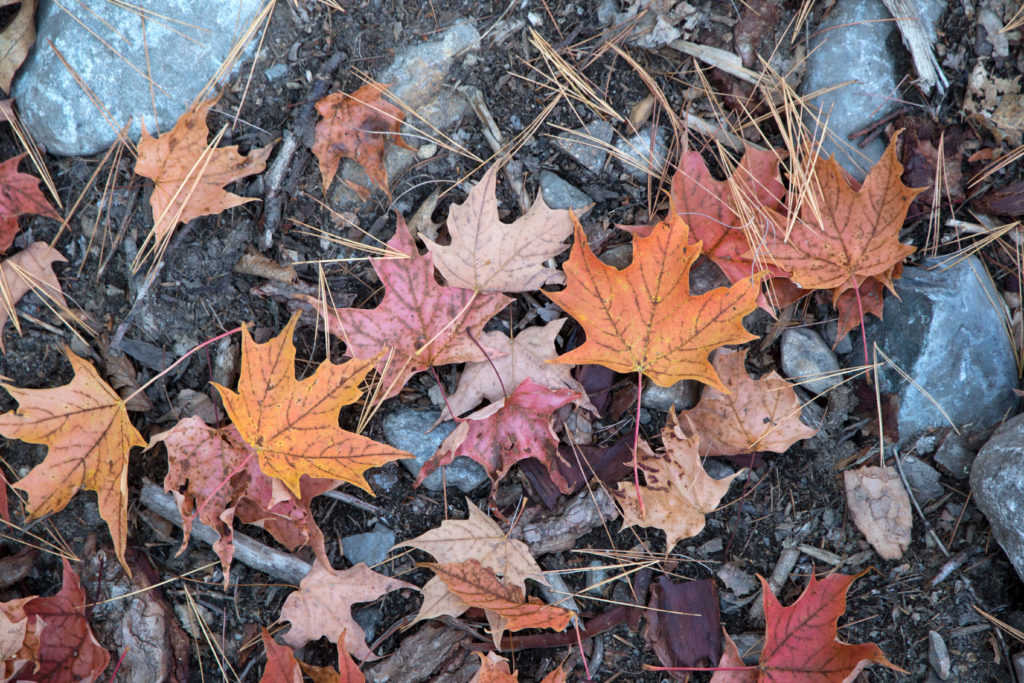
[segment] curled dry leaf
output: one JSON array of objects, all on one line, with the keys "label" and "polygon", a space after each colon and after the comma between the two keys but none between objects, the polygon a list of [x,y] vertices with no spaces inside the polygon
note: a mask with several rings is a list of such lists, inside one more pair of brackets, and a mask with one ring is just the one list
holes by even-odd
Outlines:
[{"label": "curled dry leaf", "polygon": [[480,660],[480,668],[469,683],[518,683],[518,675],[511,672],[508,660],[493,652],[486,653],[476,653]]},{"label": "curled dry leaf", "polygon": [[0,603],[0,683],[7,683],[12,680],[15,673],[27,662],[35,662],[38,658],[39,636],[44,624],[35,618],[30,619],[24,610],[24,605],[38,596],[31,596]]},{"label": "curled dry leaf", "polygon": [[448,227],[452,243],[442,246],[424,236],[424,242],[434,258],[435,264],[449,285],[482,292],[520,292],[537,290],[547,284],[563,284],[565,275],[547,266],[543,263],[569,248],[565,241],[572,233],[573,225],[569,211],[549,209],[540,193],[525,215],[510,224],[503,224],[499,218],[495,188],[497,166],[492,166],[469,194],[465,203],[449,207]]},{"label": "curled dry leaf", "polygon": [[291,648],[277,643],[270,634],[265,627],[261,627],[261,635],[266,654],[266,663],[260,683],[302,683],[302,672]]},{"label": "curled dry leaf", "polygon": [[7,322],[13,315],[13,307],[28,291],[34,291],[47,301],[66,309],[66,302],[58,280],[52,269],[52,263],[66,261],[63,255],[45,242],[37,242],[0,263],[0,286],[3,290],[3,300],[0,304],[0,351],[5,351],[3,332]]},{"label": "curled dry leaf", "polygon": [[[34,19],[38,0],[22,0],[17,13],[0,34],[0,87],[6,93],[10,93],[11,85],[16,72],[27,56],[35,41],[36,33]],[[14,4],[5,2],[0,4]]]},{"label": "curled dry leaf", "polygon": [[774,371],[757,380],[751,378],[744,367],[746,351],[722,349],[718,352],[712,364],[727,389],[727,394],[713,387],[705,388],[697,406],[680,414],[679,419],[698,435],[705,455],[737,455],[761,451],[785,452],[794,442],[815,436],[818,431],[800,422],[801,403],[792,386]]},{"label": "curled dry leaf", "polygon": [[911,541],[912,520],[911,503],[907,492],[896,469],[892,467],[873,467],[869,466],[854,470],[847,470],[843,473],[848,507],[855,524],[883,559],[892,560],[901,558]]},{"label": "curled dry leaf", "polygon": [[[55,210],[39,189],[39,179],[29,174],[18,172],[18,165],[27,153],[0,162],[0,253],[6,252],[13,243],[15,237],[20,229],[18,217],[22,215],[35,214],[61,221],[61,217]],[[22,8],[36,3],[34,1],[22,3]]]}]

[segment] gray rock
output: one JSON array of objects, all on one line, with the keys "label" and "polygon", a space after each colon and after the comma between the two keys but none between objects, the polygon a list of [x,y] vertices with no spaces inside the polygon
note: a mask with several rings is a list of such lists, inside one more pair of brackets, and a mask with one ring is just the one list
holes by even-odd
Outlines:
[{"label": "gray rock", "polygon": [[286,75],[288,71],[287,65],[281,63],[277,63],[266,69],[264,73],[268,81],[272,82],[280,79]]},{"label": "gray rock", "polygon": [[[387,415],[382,422],[385,441],[394,447],[410,452],[415,458],[398,461],[416,478],[423,466],[434,454],[441,443],[455,429],[455,422],[450,420],[443,422],[431,432],[426,433],[441,414],[437,409],[422,410],[402,408]],[[460,456],[442,470],[438,468],[425,479],[422,485],[430,491],[441,491],[446,480],[448,485],[455,486],[467,494],[489,478],[480,464],[468,458]]]},{"label": "gray rock", "polygon": [[837,356],[844,356],[852,352],[853,348],[850,333],[837,342],[836,338],[838,334],[838,322],[835,320],[830,320],[825,326],[823,338],[830,346]]},{"label": "gray rock", "polygon": [[669,387],[662,387],[652,382],[648,382],[644,388],[641,398],[641,405],[646,408],[654,410],[667,411],[673,406],[677,412],[690,409],[696,405],[700,392],[700,383],[692,380],[682,380]]},{"label": "gray rock", "polygon": [[391,490],[398,482],[398,467],[394,462],[389,462],[383,466],[367,472],[365,476],[371,485],[379,492],[386,492]]},{"label": "gray rock", "polygon": [[619,6],[617,0],[603,0],[598,6],[596,12],[599,27],[608,26],[614,19],[619,10]]},{"label": "gray rock", "polygon": [[966,439],[951,432],[941,443],[933,456],[935,461],[943,467],[954,477],[961,480],[967,479],[975,457],[975,451],[971,449]]},{"label": "gray rock", "polygon": [[[169,130],[223,63],[234,43],[240,39],[263,5],[263,0],[138,0],[132,5],[169,19],[145,21],[144,30],[140,13],[113,2],[78,4],[43,0],[37,13],[37,43],[11,87],[23,119],[33,137],[53,154],[88,155],[103,151],[115,141],[117,129],[132,120],[129,136],[138,141],[143,119],[149,132]],[[79,76],[105,108],[111,121],[104,116],[71,74]],[[69,64],[70,69],[59,60],[57,51]],[[246,54],[250,54],[254,43],[250,40]],[[183,54],[187,54],[187,68],[183,68]]]},{"label": "gray rock", "polygon": [[942,680],[947,680],[950,675],[951,662],[949,652],[944,640],[940,634],[933,630],[929,630],[929,663],[936,675]]},{"label": "gray rock", "polygon": [[812,330],[804,328],[789,328],[783,332],[781,342],[781,362],[784,374],[807,390],[816,394],[825,393],[842,382],[843,378],[839,372],[839,365],[832,351],[817,333]]},{"label": "gray rock", "polygon": [[383,561],[387,556],[390,549],[395,543],[396,537],[393,531],[382,525],[377,524],[372,531],[345,537],[342,542],[343,554],[353,565],[362,562],[371,567]]},{"label": "gray rock", "polygon": [[544,201],[550,208],[563,210],[572,209],[579,216],[583,215],[595,203],[589,196],[554,173],[543,169],[539,175],[539,185]]},{"label": "gray rock", "polygon": [[621,138],[615,145],[619,153],[618,160],[630,175],[637,179],[644,179],[649,175],[660,175],[665,165],[668,153],[665,130],[660,127],[655,129],[653,135],[649,125],[631,138]]},{"label": "gray rock", "polygon": [[614,132],[610,124],[602,120],[596,120],[571,133],[567,133],[554,139],[555,145],[575,160],[579,165],[596,174],[601,171],[607,156],[607,150],[601,143],[607,145],[611,140]]},{"label": "gray rock", "polygon": [[1019,575],[1024,581],[1024,415],[1018,415],[999,428],[980,450],[971,468],[970,484],[974,502],[989,521],[993,534]]},{"label": "gray rock", "polygon": [[822,154],[835,155],[841,165],[856,178],[863,179],[867,170],[879,160],[886,145],[878,138],[862,150],[848,140],[848,134],[863,128],[891,110],[898,100],[896,60],[891,46],[903,53],[896,26],[881,0],[838,0],[825,17],[825,21],[813,29],[807,57],[807,71],[801,86],[801,94],[805,95],[834,87],[849,80],[854,82],[826,93],[812,100],[804,122],[819,138],[821,134],[815,115],[823,122],[827,121],[828,134],[822,143]]},{"label": "gray rock", "polygon": [[941,496],[945,492],[940,483],[941,474],[931,466],[914,456],[905,456],[902,461],[902,469],[913,494],[918,503],[922,505]]},{"label": "gray rock", "polygon": [[[885,363],[879,369],[879,389],[898,396],[897,422],[899,445],[905,448],[923,433],[950,426],[942,410],[966,437],[998,424],[1009,414],[1015,414],[1018,401],[1013,391],[1017,386],[1017,374],[1013,348],[1002,323],[1001,300],[983,266],[974,256],[944,270],[908,267],[894,284],[898,297],[885,294],[885,315],[883,320],[869,319],[866,331],[869,350],[874,342],[931,397],[925,395]],[[863,363],[859,333],[855,333],[853,363]],[[922,265],[936,265],[932,260]]]}]

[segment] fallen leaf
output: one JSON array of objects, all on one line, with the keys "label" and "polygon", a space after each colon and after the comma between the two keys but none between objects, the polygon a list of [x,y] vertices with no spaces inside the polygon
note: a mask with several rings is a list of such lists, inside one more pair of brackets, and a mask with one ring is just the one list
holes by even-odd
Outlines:
[{"label": "fallen leaf", "polygon": [[63,564],[63,586],[55,596],[35,598],[24,604],[25,615],[42,621],[45,626],[40,634],[38,658],[35,662],[26,664],[16,676],[18,681],[37,681],[41,683],[90,683],[98,679],[109,662],[110,654],[100,646],[92,632],[85,612],[86,596],[79,579],[65,558]]},{"label": "fallen leaf", "polygon": [[[712,679],[713,683],[819,681],[823,683],[838,683],[852,680],[868,663],[875,662],[901,673],[907,673],[887,660],[876,644],[847,644],[837,639],[838,618],[845,612],[847,591],[851,583],[862,574],[852,575],[832,574],[820,582],[812,575],[806,589],[793,605],[783,608],[761,576],[766,624],[766,635],[757,671],[717,671]],[[719,666],[743,666],[735,647],[726,636],[728,662],[724,656]]]},{"label": "fallen leaf", "polygon": [[402,589],[419,590],[415,585],[374,572],[362,562],[344,571],[336,571],[317,561],[307,576],[301,580],[299,590],[288,595],[281,610],[280,621],[291,621],[292,627],[284,636],[285,643],[294,648],[302,647],[308,642],[325,636],[334,643],[342,635],[346,651],[363,661],[379,659],[366,644],[364,631],[352,617],[351,609],[354,604],[372,602],[389,592]]},{"label": "fallen leaf", "polygon": [[762,680],[766,682],[774,679],[761,679],[759,675],[761,673],[755,668],[748,668],[741,656],[736,645],[723,627],[723,652],[716,669],[711,679],[711,683],[758,683]]},{"label": "fallen leaf", "polygon": [[760,277],[745,278],[728,289],[718,288],[697,296],[690,296],[688,277],[690,267],[699,255],[699,247],[687,244],[689,228],[677,214],[655,225],[648,237],[633,237],[633,262],[621,271],[600,261],[590,249],[581,225],[577,222],[575,228],[575,244],[564,267],[568,280],[568,287],[560,293],[545,293],[559,306],[578,321],[586,333],[586,343],[558,358],[556,362],[568,364],[599,364],[621,373],[640,372],[661,386],[668,387],[683,379],[695,379],[725,390],[708,360],[710,352],[724,344],[739,344],[755,338],[742,327],[742,318],[755,309]]},{"label": "fallen leaf", "polygon": [[237,196],[223,189],[228,184],[263,171],[274,144],[253,150],[246,156],[239,155],[237,146],[210,148],[207,142],[209,131],[205,120],[214,101],[208,101],[195,106],[180,117],[172,130],[153,139],[143,125],[134,172],[155,182],[150,200],[155,224],[139,249],[140,256],[148,249],[155,255],[161,255],[175,227],[180,223],[186,223],[199,216],[217,214],[225,210],[258,199]]},{"label": "fallen leaf", "polygon": [[315,125],[315,139],[312,150],[318,160],[323,183],[324,194],[326,195],[342,158],[352,158],[365,170],[371,181],[388,193],[388,180],[383,161],[386,142],[391,141],[409,149],[398,134],[404,118],[404,111],[382,98],[389,86],[375,83],[368,83],[350,94],[341,92],[331,93],[316,103],[316,109],[323,119]]},{"label": "fallen leaf", "polygon": [[705,388],[696,407],[680,413],[679,419],[699,436],[704,455],[736,455],[761,451],[784,452],[795,442],[815,435],[818,431],[800,422],[801,402],[792,386],[773,371],[754,381],[745,370],[746,351],[722,349],[713,358],[713,366],[727,389],[727,394],[713,387]]},{"label": "fallen leaf", "polygon": [[564,608],[551,606],[538,602],[526,601],[522,591],[515,587],[506,586],[496,576],[493,571],[485,567],[477,560],[471,559],[459,563],[433,564],[428,563],[421,565],[432,570],[447,586],[450,591],[471,606],[484,609],[489,622],[496,647],[500,647],[501,637],[505,630],[516,631],[532,628],[550,628],[557,631],[565,630],[574,613]]},{"label": "fallen leaf", "polygon": [[883,317],[883,293],[885,286],[884,282],[889,282],[900,277],[902,273],[902,264],[896,264],[890,272],[879,278],[869,278],[862,282],[858,289],[850,288],[842,292],[834,302],[838,315],[836,342],[843,340],[850,331],[857,328],[866,315],[870,314],[880,319]]},{"label": "fallen leaf", "polygon": [[508,398],[491,404],[463,419],[459,419],[457,427],[441,444],[436,454],[423,465],[415,483],[416,487],[438,467],[450,464],[456,457],[466,456],[480,463],[496,485],[517,462],[531,457],[544,464],[552,480],[563,494],[570,491],[569,485],[558,469],[558,440],[551,423],[554,411],[578,398],[578,394],[565,389],[554,391],[525,379]]},{"label": "fallen leaf", "polygon": [[469,683],[518,683],[518,675],[511,673],[508,660],[493,652],[486,653],[476,653],[480,660],[480,668]]},{"label": "fallen leaf", "polygon": [[506,397],[506,392],[528,378],[537,384],[553,390],[565,389],[581,394],[576,403],[583,409],[596,412],[581,384],[571,376],[571,367],[547,362],[556,358],[555,340],[566,319],[561,318],[540,326],[527,327],[511,339],[500,332],[485,332],[479,340],[485,347],[496,349],[502,355],[489,361],[467,363],[460,377],[456,391],[448,397],[438,423],[452,417],[449,408],[457,417],[484,402],[494,403]]},{"label": "fallen leaf", "polygon": [[52,269],[52,264],[56,262],[66,262],[64,256],[45,242],[35,242],[27,248],[4,260],[0,265],[0,289],[3,301],[0,307],[0,351],[5,351],[3,332],[9,319],[13,316],[14,307],[21,298],[30,291],[34,291],[44,299],[64,309],[67,305],[58,280]]},{"label": "fallen leaf", "polygon": [[567,683],[567,675],[565,671],[560,668],[557,668],[550,672],[542,679],[541,683]]},{"label": "fallen leaf", "polygon": [[715,511],[738,472],[724,479],[718,480],[711,478],[702,467],[700,457],[701,450],[699,437],[685,437],[676,419],[662,430],[665,452],[660,455],[654,454],[644,441],[640,441],[637,454],[640,470],[644,475],[646,484],[640,487],[642,506],[634,482],[620,482],[614,492],[623,510],[623,528],[634,526],[661,528],[666,533],[668,548],[674,547],[678,541],[695,536],[705,527],[705,515]]},{"label": "fallen leaf", "polygon": [[543,572],[530,553],[528,546],[521,541],[510,539],[498,524],[467,499],[468,518],[464,520],[444,520],[439,527],[430,530],[413,539],[399,543],[395,547],[409,546],[431,554],[439,563],[445,564],[471,559],[475,559],[502,578],[505,584],[517,587],[525,593],[526,587],[525,580],[529,578],[547,586]]},{"label": "fallen leaf", "polygon": [[[18,220],[18,216],[34,214],[57,220],[62,219],[39,189],[39,179],[35,176],[18,171],[18,164],[28,153],[24,153],[0,162],[0,253],[6,252],[12,244],[20,228]],[[22,8],[36,3],[23,1]],[[0,49],[2,49],[2,35],[0,35]]]},{"label": "fallen leaf", "polygon": [[[662,576],[651,588],[651,594],[646,615],[648,622],[646,637],[664,667],[708,667],[718,662],[721,654],[721,640],[719,598],[713,579],[704,579],[674,583],[666,576]],[[680,680],[690,680],[690,672],[674,671],[671,675]]]},{"label": "fallen leaf", "polygon": [[131,576],[124,558],[127,530],[127,475],[129,450],[134,446],[146,446],[145,441],[131,423],[123,401],[99,375],[91,363],[66,350],[75,376],[69,384],[49,389],[28,389],[16,387],[6,383],[2,385],[19,404],[17,409],[0,415],[0,433],[5,437],[48,446],[48,452],[44,460],[13,486],[28,493],[26,508],[29,521],[63,509],[80,488],[96,491],[99,514],[108,525],[118,559]]},{"label": "fallen leaf", "polygon": [[37,6],[37,0],[22,0],[17,13],[0,34],[0,87],[6,93],[10,93],[11,86],[15,73],[24,61],[35,42],[36,33],[34,19]]},{"label": "fallen leaf", "polygon": [[523,217],[510,224],[502,223],[499,218],[495,188],[497,166],[492,166],[470,192],[465,203],[449,207],[448,227],[452,243],[442,246],[424,236],[423,240],[434,259],[435,264],[449,285],[482,292],[521,292],[537,290],[547,284],[563,284],[563,274],[543,264],[568,248],[565,240],[572,234],[573,226],[569,211],[549,209],[540,193]]},{"label": "fallen leaf", "polygon": [[416,617],[412,623],[446,616],[459,617],[470,609],[469,605],[449,590],[446,584],[439,577],[435,576],[429,579],[421,590],[422,602]]},{"label": "fallen leaf", "polygon": [[394,253],[403,254],[408,258],[374,258],[371,262],[385,289],[381,303],[373,310],[325,307],[309,296],[302,299],[314,305],[325,318],[328,330],[346,342],[351,356],[362,359],[379,358],[382,349],[394,349],[394,355],[379,360],[377,368],[382,376],[383,398],[395,396],[413,375],[432,366],[454,363],[483,361],[500,356],[500,352],[478,345],[484,324],[512,301],[501,294],[482,294],[454,287],[439,285],[435,279],[431,254],[420,255],[402,217],[399,215],[395,235],[387,245]]},{"label": "fallen leaf", "polygon": [[291,648],[277,643],[270,634],[265,627],[261,627],[261,635],[266,653],[267,662],[259,683],[302,683],[302,672]]},{"label": "fallen leaf", "polygon": [[866,467],[855,470],[846,470],[843,474],[848,508],[855,524],[883,559],[891,560],[900,559],[911,542],[912,518],[910,499],[898,473],[893,467]]},{"label": "fallen leaf", "polygon": [[374,362],[353,360],[338,365],[326,359],[311,376],[299,381],[295,376],[295,348],[292,338],[298,315],[293,315],[281,333],[266,343],[256,345],[247,328],[243,328],[242,359],[237,393],[214,383],[229,415],[244,440],[257,451],[260,469],[267,475],[280,479],[296,497],[301,497],[300,480],[302,476],[335,479],[351,483],[372,494],[372,490],[364,477],[365,470],[411,456],[407,453],[342,429],[337,425],[340,407],[353,403],[362,395],[359,385]]},{"label": "fallen leaf", "polygon": [[25,613],[24,605],[38,596],[22,597],[0,603],[0,683],[7,683],[13,679],[15,674],[24,664],[38,660],[39,636],[44,625],[42,621],[30,617]]},{"label": "fallen leaf", "polygon": [[365,677],[357,665],[344,649],[345,635],[344,630],[339,637],[337,646],[338,670],[328,666],[315,666],[299,661],[299,665],[305,675],[312,679],[313,683],[365,683]]}]

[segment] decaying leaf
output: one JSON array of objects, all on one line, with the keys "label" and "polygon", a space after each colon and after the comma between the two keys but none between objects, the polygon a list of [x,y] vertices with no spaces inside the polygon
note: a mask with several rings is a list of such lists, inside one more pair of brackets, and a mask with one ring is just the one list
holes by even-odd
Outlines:
[{"label": "decaying leaf", "polygon": [[518,676],[511,672],[508,660],[493,652],[486,653],[476,653],[480,660],[480,668],[469,683],[518,683]]},{"label": "decaying leaf", "polygon": [[44,624],[40,621],[25,614],[24,605],[38,596],[22,597],[0,603],[0,683],[7,683],[12,680],[15,674],[24,664],[38,660],[39,636]]},{"label": "decaying leaf", "polygon": [[564,283],[564,275],[543,264],[569,247],[564,241],[572,234],[573,227],[569,211],[549,209],[540,193],[525,215],[510,224],[504,224],[499,219],[495,189],[497,166],[492,166],[469,194],[465,203],[449,207],[448,227],[452,243],[442,246],[424,236],[424,242],[432,255],[436,266],[449,285],[482,292],[519,292],[539,290],[543,285]]},{"label": "decaying leaf", "polygon": [[280,621],[291,621],[292,627],[284,636],[284,642],[294,648],[302,647],[308,642],[325,636],[336,643],[342,633],[346,651],[363,661],[379,659],[366,644],[364,631],[352,617],[351,609],[354,604],[374,601],[388,592],[403,589],[419,590],[415,585],[374,572],[363,563],[342,571],[336,571],[316,561],[311,571],[300,583],[299,590],[288,595],[281,610]]},{"label": "decaying leaf", "polygon": [[297,380],[295,376],[295,348],[292,338],[298,315],[294,315],[278,336],[263,344],[255,344],[247,328],[243,328],[242,360],[237,392],[215,384],[227,411],[242,437],[257,453],[261,470],[268,475],[280,479],[296,497],[301,497],[300,482],[302,475],[318,478],[337,479],[351,483],[373,494],[364,476],[365,470],[411,456],[407,453],[342,429],[337,425],[340,408],[352,403],[362,395],[359,385],[374,362],[353,360],[337,365],[326,359],[308,378]]},{"label": "decaying leaf", "polygon": [[683,379],[694,379],[725,390],[708,360],[710,352],[725,344],[739,344],[755,338],[742,327],[742,318],[754,310],[759,290],[760,277],[745,278],[728,289],[718,288],[697,296],[689,295],[689,268],[701,252],[698,245],[688,245],[688,227],[678,215],[673,214],[653,227],[648,237],[633,237],[633,262],[621,271],[600,261],[589,248],[582,226],[576,222],[574,247],[564,267],[569,283],[563,292],[546,294],[558,305],[581,324],[586,333],[586,342],[558,358],[556,362],[572,364],[599,364],[621,373],[642,373],[661,386],[668,387]]},{"label": "decaying leaf", "polygon": [[267,662],[259,683],[302,683],[302,672],[291,648],[287,646],[278,644],[264,626],[261,630],[261,635],[265,650]]},{"label": "decaying leaf", "polygon": [[13,315],[14,307],[21,298],[30,291],[34,291],[59,308],[66,308],[66,302],[58,280],[52,269],[52,263],[66,261],[62,254],[45,242],[37,242],[0,263],[0,342],[0,351],[5,351],[3,332],[7,322]]},{"label": "decaying leaf", "polygon": [[99,375],[92,364],[67,350],[74,376],[70,384],[50,389],[25,389],[6,384],[2,385],[19,404],[17,409],[0,415],[0,433],[5,437],[48,446],[46,459],[13,486],[29,494],[26,510],[31,520],[63,509],[81,487],[97,492],[98,511],[109,528],[118,559],[130,575],[124,556],[127,532],[127,475],[129,450],[134,446],[145,446],[146,442],[131,423],[123,401]]},{"label": "decaying leaf", "polygon": [[[651,588],[651,595],[646,616],[648,620],[646,639],[652,646],[662,664],[667,667],[701,667],[712,666],[719,661],[721,650],[721,640],[719,598],[713,579],[692,580],[679,583],[672,582],[668,576],[662,576]],[[672,672],[679,680],[689,680],[691,675],[687,672]]]},{"label": "decaying leaf", "polygon": [[843,474],[848,508],[855,524],[883,559],[892,560],[901,558],[911,541],[912,520],[911,503],[907,492],[896,469],[892,467],[880,467],[866,466],[856,470],[846,470]]},{"label": "decaying leaf", "polygon": [[0,34],[0,87],[6,93],[10,93],[11,85],[16,72],[27,56],[35,41],[36,33],[34,21],[36,9],[38,4],[37,0],[22,0],[17,13]]},{"label": "decaying leaf", "polygon": [[[34,214],[61,221],[61,217],[39,189],[39,179],[29,174],[18,172],[18,165],[27,153],[0,162],[0,253],[6,252],[13,243],[15,237],[20,229],[18,216]],[[35,4],[34,0],[23,2],[22,7]],[[0,35],[0,50],[2,50],[2,35]],[[2,64],[2,55],[0,55],[0,64]]]},{"label": "decaying leaf", "polygon": [[784,452],[795,442],[815,435],[817,431],[800,422],[801,403],[792,386],[773,371],[755,381],[747,374],[744,364],[746,351],[724,349],[717,352],[712,364],[729,393],[724,393],[713,387],[705,388],[697,406],[680,414],[680,421],[689,426],[698,437],[705,455],[736,455],[762,451]]}]

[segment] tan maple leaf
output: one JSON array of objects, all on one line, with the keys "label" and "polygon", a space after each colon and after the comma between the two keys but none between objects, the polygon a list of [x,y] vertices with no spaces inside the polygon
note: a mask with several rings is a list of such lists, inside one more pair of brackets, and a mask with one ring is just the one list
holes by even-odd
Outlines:
[{"label": "tan maple leaf", "polygon": [[900,559],[911,542],[912,518],[910,498],[896,469],[892,467],[878,467],[867,466],[854,470],[843,471],[848,510],[855,524],[883,559],[892,560]]},{"label": "tan maple leaf", "polygon": [[699,437],[686,437],[676,419],[661,432],[666,452],[660,455],[654,454],[643,440],[638,445],[639,468],[645,475],[646,485],[639,487],[642,503],[633,482],[620,482],[615,492],[623,512],[624,528],[632,526],[656,527],[665,531],[669,548],[673,547],[678,541],[695,536],[702,531],[706,523],[705,515],[715,511],[738,472],[724,479],[716,480],[708,475],[701,464]]},{"label": "tan maple leaf", "polygon": [[251,150],[247,156],[239,155],[237,146],[219,148],[208,146],[206,117],[214,101],[208,101],[197,105],[181,116],[172,130],[153,139],[143,126],[134,173],[155,180],[150,202],[153,212],[154,226],[140,247],[135,267],[151,254],[159,258],[176,226],[200,216],[220,213],[229,208],[257,200],[251,197],[241,197],[226,191],[225,186],[240,179],[263,171],[274,144]]},{"label": "tan maple leaf", "polygon": [[499,219],[495,189],[497,167],[492,166],[472,190],[463,204],[450,206],[448,222],[451,244],[443,246],[425,237],[423,239],[437,267],[449,285],[479,292],[522,292],[536,290],[547,284],[562,284],[565,280],[563,273],[545,266],[544,262],[569,248],[565,240],[572,234],[573,224],[569,211],[549,209],[540,193],[525,215],[510,224],[502,223]]},{"label": "tan maple leaf", "polygon": [[124,559],[127,530],[127,472],[129,451],[134,446],[145,446],[146,442],[132,424],[122,398],[99,376],[93,364],[65,349],[75,375],[69,384],[51,389],[28,389],[16,387],[6,383],[2,385],[19,404],[17,409],[0,415],[0,436],[48,446],[46,458],[13,486],[26,492],[29,498],[26,508],[30,520],[63,509],[81,487],[97,492],[98,511],[108,525],[116,554],[126,572],[131,573]]},{"label": "tan maple leaf", "polygon": [[[0,266],[0,346],[0,351],[5,351],[3,334],[7,321],[14,317],[14,307],[21,298],[30,291],[34,291],[47,301],[62,309],[66,308],[66,302],[58,280],[52,269],[52,263],[66,261],[62,254],[45,242],[36,242],[25,249],[4,260]],[[18,320],[14,318],[16,327]]]}]

